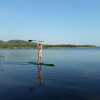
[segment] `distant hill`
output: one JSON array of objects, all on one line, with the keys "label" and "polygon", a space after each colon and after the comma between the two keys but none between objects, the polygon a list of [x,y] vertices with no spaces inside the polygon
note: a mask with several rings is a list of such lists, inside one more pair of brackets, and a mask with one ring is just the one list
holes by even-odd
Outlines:
[{"label": "distant hill", "polygon": [[6,42],[9,43],[14,43],[12,44],[16,43],[19,44],[22,43],[20,44],[25,43],[29,43],[27,41],[23,40],[10,40]]},{"label": "distant hill", "polygon": [[[0,48],[12,48],[10,49],[17,48],[35,48],[36,47],[36,43],[35,42],[31,42],[23,40],[12,40],[6,41],[0,40]],[[93,45],[81,45],[67,44],[60,44],[56,45],[44,44],[44,47],[47,48],[51,48],[64,47],[76,48],[77,47],[88,47],[91,48],[89,47],[94,48],[97,46]]]},{"label": "distant hill", "polygon": [[12,48],[10,49],[17,48],[31,48],[35,47],[36,44],[34,42],[30,43],[28,41],[22,40],[16,40],[2,41],[1,39],[0,44],[0,48]]},{"label": "distant hill", "polygon": [[4,43],[4,41],[2,40],[0,40],[0,43]]}]

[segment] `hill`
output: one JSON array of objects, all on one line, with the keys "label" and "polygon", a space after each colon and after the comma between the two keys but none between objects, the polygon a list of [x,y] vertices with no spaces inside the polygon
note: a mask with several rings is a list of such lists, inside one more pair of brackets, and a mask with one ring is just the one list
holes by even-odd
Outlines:
[{"label": "hill", "polygon": [[[12,40],[6,41],[0,40],[0,48],[9,48],[13,49],[18,48],[35,48],[36,47],[36,43],[35,42],[31,42],[23,40]],[[44,44],[44,47],[47,48],[52,48],[65,47],[75,48],[78,47],[88,47],[91,48],[89,47],[93,48],[97,46],[93,45],[81,45],[67,44],[60,44],[56,45]]]}]

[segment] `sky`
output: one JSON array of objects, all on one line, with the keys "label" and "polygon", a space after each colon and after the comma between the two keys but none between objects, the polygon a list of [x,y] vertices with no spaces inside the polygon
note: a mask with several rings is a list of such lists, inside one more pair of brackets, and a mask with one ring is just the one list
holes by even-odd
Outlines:
[{"label": "sky", "polygon": [[0,0],[0,40],[9,40],[13,39],[30,40],[28,39],[37,40],[43,40],[47,43],[54,43],[59,44],[57,43],[64,44],[91,44],[98,45],[100,46],[100,0]]}]

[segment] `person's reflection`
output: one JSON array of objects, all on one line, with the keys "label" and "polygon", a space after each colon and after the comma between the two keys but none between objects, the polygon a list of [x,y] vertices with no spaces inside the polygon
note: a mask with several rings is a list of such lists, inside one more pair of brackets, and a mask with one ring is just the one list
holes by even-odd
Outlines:
[{"label": "person's reflection", "polygon": [[43,72],[43,68],[41,64],[40,64],[38,65],[37,66],[36,80],[36,84],[32,89],[32,95],[35,96],[39,96],[37,97],[42,96],[44,96],[44,81]]},{"label": "person's reflection", "polygon": [[42,65],[38,64],[40,65],[37,65],[37,80],[38,86],[42,86],[44,81],[43,78],[43,72]]}]

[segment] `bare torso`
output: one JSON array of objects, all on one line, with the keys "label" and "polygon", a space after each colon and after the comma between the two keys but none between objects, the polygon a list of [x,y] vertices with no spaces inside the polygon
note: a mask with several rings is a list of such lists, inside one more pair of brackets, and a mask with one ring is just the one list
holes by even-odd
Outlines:
[{"label": "bare torso", "polygon": [[42,44],[38,44],[37,47],[37,57],[38,55],[37,59],[38,57],[37,61],[38,63],[42,63],[43,57],[43,48]]}]

